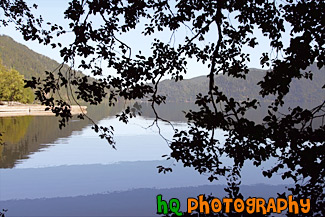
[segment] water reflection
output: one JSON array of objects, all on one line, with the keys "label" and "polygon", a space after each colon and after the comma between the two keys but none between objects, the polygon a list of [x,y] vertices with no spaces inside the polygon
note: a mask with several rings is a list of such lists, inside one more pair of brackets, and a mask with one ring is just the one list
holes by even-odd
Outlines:
[{"label": "water reflection", "polygon": [[33,118],[32,116],[23,116],[25,117],[15,118],[1,118],[0,121],[0,130],[3,134],[3,135],[2,139],[7,142],[11,144],[13,144],[17,143],[24,137],[31,122]]},{"label": "water reflection", "polygon": [[[147,128],[152,122],[154,116],[149,103],[142,103],[142,116],[131,120],[127,125],[117,120],[114,115],[120,112],[127,104],[119,103],[114,109],[106,105],[88,108],[88,114],[95,121],[105,126],[114,125],[117,150],[112,149],[105,140],[100,140],[97,134],[90,127],[91,121],[73,119],[65,129],[59,131],[57,119],[49,116],[43,117],[17,117],[0,119],[1,127],[9,133],[4,138],[6,145],[0,149],[1,159],[0,163],[1,168],[14,168],[12,169],[0,169],[1,180],[0,191],[0,200],[11,212],[10,214],[18,216],[28,214],[36,216],[46,216],[47,211],[65,204],[65,211],[56,215],[79,215],[79,208],[74,210],[74,206],[85,207],[84,213],[88,212],[88,216],[93,215],[93,210],[99,210],[100,215],[113,214],[112,209],[106,211],[107,203],[118,203],[114,206],[120,210],[126,207],[119,206],[120,201],[125,201],[132,195],[147,201],[154,201],[155,195],[171,188],[181,188],[173,195],[178,197],[195,196],[199,194],[189,194],[189,186],[198,186],[212,184],[207,180],[207,176],[201,175],[192,168],[185,168],[174,161],[166,161],[160,156],[171,152],[165,141],[159,136],[157,127]],[[198,109],[191,103],[174,103],[158,107],[159,115],[173,122],[178,128],[185,129],[186,127],[183,111]],[[255,186],[259,183],[271,183],[272,185],[287,184],[278,176],[268,179],[261,176],[261,168],[257,168],[247,161],[243,169],[242,183]],[[159,123],[164,137],[171,138],[174,130],[167,124]],[[169,166],[173,167],[173,173],[165,174],[158,174],[157,165]],[[257,196],[262,196],[266,189],[274,189],[273,186],[254,188]],[[143,209],[143,216],[151,214],[156,204],[151,204],[149,208]],[[218,129],[215,136],[222,141],[224,132]],[[211,185],[205,190],[210,193],[217,188]],[[225,179],[220,179],[216,184],[226,184]],[[98,203],[98,206],[87,207],[86,204]],[[274,163],[270,161],[262,166],[268,167]],[[197,192],[203,193],[202,188],[196,187]],[[30,209],[37,206],[45,209]],[[117,191],[119,194],[110,199]],[[219,186],[221,193],[224,188]],[[150,195],[146,194],[146,190],[150,192]],[[271,193],[279,192],[274,190]],[[139,216],[142,212],[137,212]]]},{"label": "water reflection", "polygon": [[[81,120],[74,118],[62,131],[58,127],[58,118],[50,116],[40,116],[23,116],[21,117],[10,117],[0,118],[0,132],[3,132],[3,140],[6,144],[0,147],[0,168],[13,168],[17,163],[34,155],[49,144],[58,143],[66,143],[65,139],[74,134],[82,133],[80,132],[88,126],[87,131],[91,131],[89,125],[93,123],[87,119]],[[173,103],[163,104],[157,108],[160,117],[175,122],[183,123],[186,121],[184,113],[190,110],[198,110],[197,106],[193,103]],[[114,108],[104,104],[99,106],[92,106],[88,107],[88,114],[96,123],[107,117],[112,117],[123,110],[128,104],[120,101]],[[128,129],[127,126],[120,123],[116,120],[112,120],[101,123],[104,125],[122,126],[115,130],[117,142],[122,143],[119,141],[127,139],[117,135],[126,132],[135,131],[136,127]],[[260,122],[267,111],[267,105],[262,105],[258,110],[248,113],[248,117],[255,122]],[[146,119],[155,118],[150,103],[141,102],[142,119]],[[93,140],[87,142],[95,142],[103,145],[104,148],[108,147],[107,143],[101,141],[96,134],[89,133]],[[69,141],[71,148],[82,148],[82,145],[76,147]],[[307,103],[301,106],[306,108],[314,105]],[[173,132],[164,130],[162,132],[166,132],[171,137]],[[291,107],[295,106],[293,103],[285,107]],[[147,123],[146,127],[150,125],[150,119]],[[96,148],[101,147],[96,145]]]},{"label": "water reflection", "polygon": [[[80,131],[84,128],[92,123],[89,119],[81,120],[73,118],[66,127],[60,130],[58,126],[58,118],[51,116],[20,116],[18,117],[6,117],[0,118],[0,131],[3,135],[2,139],[5,144],[0,147],[0,168],[13,168],[17,162],[17,161],[28,158],[31,154],[39,151],[47,145],[53,143],[60,138],[65,138],[69,136],[74,132]],[[94,106],[88,107],[88,115],[96,122],[108,116],[111,116],[122,110],[124,104],[120,103],[115,107],[109,107],[108,105]]]},{"label": "water reflection", "polygon": [[[57,139],[54,143],[49,144],[49,147],[41,149],[41,151],[30,154],[29,159],[17,160],[14,168],[34,168],[55,166],[70,165],[109,164],[124,161],[139,161],[162,160],[161,156],[170,152],[168,145],[158,133],[158,128],[147,128],[152,122],[152,120],[142,118],[132,119],[127,125],[119,121],[116,118],[110,117],[100,121],[99,124],[106,126],[113,125],[115,129],[114,139],[116,142],[116,146],[117,150],[114,149],[104,140],[99,139],[98,135],[92,130],[90,126],[83,128],[82,131],[75,131],[69,137]],[[169,138],[172,137],[172,128],[168,125],[160,124],[164,135]]]}]

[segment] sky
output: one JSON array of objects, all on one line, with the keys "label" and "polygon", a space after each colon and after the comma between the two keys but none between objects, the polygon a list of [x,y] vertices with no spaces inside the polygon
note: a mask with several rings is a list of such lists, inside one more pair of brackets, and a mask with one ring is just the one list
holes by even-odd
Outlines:
[{"label": "sky", "polygon": [[[42,15],[45,22],[49,21],[64,26],[68,26],[67,20],[64,20],[64,11],[67,9],[69,1],[65,0],[26,0],[27,4],[37,3],[38,7],[35,11],[35,15]],[[20,32],[16,31],[14,26],[10,25],[9,27],[0,27],[0,34],[8,35],[18,42],[25,45],[34,51],[49,57],[61,63],[62,59],[59,53],[59,49],[53,49],[49,46],[40,45],[38,42],[25,41]],[[259,45],[253,49],[251,48],[245,48],[244,51],[250,53],[251,60],[247,64],[249,68],[261,68],[259,63],[262,52],[271,52],[271,48],[269,46],[269,42],[263,36],[261,32],[255,30],[254,35],[258,38]],[[137,29],[130,32],[121,38],[127,43],[132,45],[132,54],[136,54],[138,50],[142,50],[144,54],[148,53],[151,45],[152,41],[145,38],[139,37],[142,30]],[[207,75],[209,72],[207,66],[197,63],[196,60],[188,60],[188,72],[183,78],[190,78],[202,75]],[[175,40],[176,44],[182,42],[185,34],[191,36],[185,26],[176,33]],[[214,31],[207,35],[207,41],[200,42],[203,47],[209,41],[216,42],[217,37]],[[60,43],[64,46],[72,42],[73,36],[71,35],[67,35],[60,38]],[[168,32],[162,32],[158,36],[168,41],[172,33]],[[106,74],[115,74],[112,71],[103,69]],[[284,37],[284,43],[288,45],[289,37]],[[3,11],[0,11],[0,16],[2,16]],[[89,72],[85,72],[86,74],[90,74]]]}]

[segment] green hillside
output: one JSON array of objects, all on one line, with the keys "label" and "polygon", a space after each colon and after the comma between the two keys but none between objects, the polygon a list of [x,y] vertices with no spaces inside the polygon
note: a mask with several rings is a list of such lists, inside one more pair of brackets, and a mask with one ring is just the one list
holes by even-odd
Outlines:
[{"label": "green hillside", "polygon": [[[0,58],[3,64],[9,68],[13,68],[25,76],[26,79],[30,79],[33,76],[38,77],[44,77],[44,71],[54,69],[59,65],[59,63],[43,55],[37,53],[31,50],[27,47],[21,44],[16,42],[11,38],[7,36],[0,36]],[[251,69],[245,80],[221,75],[215,76],[215,82],[224,93],[239,100],[244,100],[247,98],[257,98],[261,101],[267,101],[271,99],[270,97],[264,99],[258,95],[260,88],[256,83],[264,77],[265,71],[257,69]],[[208,89],[208,78],[205,76],[198,77],[177,82],[170,80],[166,80],[162,81],[159,87],[159,93],[167,96],[167,101],[174,102],[194,102],[198,93],[207,93]],[[320,70],[314,65],[309,69],[315,73],[312,81],[304,79],[294,80],[291,85],[290,92],[285,99],[286,101],[299,103],[304,102],[319,102],[325,98],[325,91],[321,88],[325,83],[325,69]]]},{"label": "green hillside", "polygon": [[[215,84],[227,95],[239,100],[244,100],[248,98],[256,98],[262,101],[268,101],[272,99],[271,97],[262,98],[259,94],[260,88],[257,84],[263,77],[265,74],[265,70],[251,69],[250,70],[245,80],[222,75],[215,76]],[[294,102],[298,103],[303,102],[319,102],[325,99],[325,90],[321,88],[325,83],[325,69],[320,70],[314,65],[309,68],[314,72],[312,81],[305,79],[296,79],[292,81],[290,91],[284,99],[288,102]],[[181,82],[176,82],[172,80],[163,80],[159,88],[159,93],[167,96],[167,101],[194,102],[198,93],[206,94],[208,91],[209,82],[207,76],[202,76],[194,78],[182,80]]]},{"label": "green hillside", "polygon": [[33,51],[26,46],[16,42],[10,36],[0,35],[0,58],[3,64],[8,68],[13,68],[23,74],[26,79],[30,79],[32,76],[37,77],[42,77],[45,71],[53,70],[57,67],[59,63],[43,55],[37,53]]},{"label": "green hillside", "polygon": [[[20,74],[24,75],[24,78],[28,80],[33,77],[37,77],[44,78],[45,76],[45,71],[51,71],[57,68],[61,64],[50,58],[35,52],[26,46],[14,41],[10,36],[0,35],[0,62],[5,66],[10,69],[17,70]],[[68,99],[66,90],[61,90],[60,94],[64,99]],[[66,71],[68,68],[67,64],[62,69],[62,71]],[[76,76],[82,75],[81,71],[77,71]],[[73,91],[77,90],[74,86],[72,89]],[[93,81],[93,79],[89,79],[89,82]],[[58,74],[55,71],[54,74]]]}]

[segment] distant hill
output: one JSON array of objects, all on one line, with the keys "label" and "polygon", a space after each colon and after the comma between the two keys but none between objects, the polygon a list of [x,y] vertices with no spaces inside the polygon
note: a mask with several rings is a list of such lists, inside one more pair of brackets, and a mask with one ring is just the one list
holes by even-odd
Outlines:
[{"label": "distant hill", "polygon": [[0,58],[5,66],[9,68],[13,68],[15,69],[25,76],[26,79],[30,79],[32,76],[37,77],[43,77],[46,70],[49,71],[54,69],[60,64],[54,60],[33,51],[26,46],[14,41],[10,36],[0,35]]},{"label": "distant hill", "polygon": [[[227,96],[231,96],[238,100],[244,100],[248,98],[252,99],[257,97],[260,101],[268,101],[272,99],[272,97],[263,98],[258,94],[261,87],[256,84],[264,77],[266,71],[258,69],[250,69],[250,70],[245,80],[222,75],[215,76],[215,83]],[[172,80],[165,80],[161,82],[157,93],[159,93],[167,96],[167,101],[194,102],[198,93],[204,94],[208,93],[209,81],[206,75],[190,79],[186,79],[179,82],[176,82]],[[325,89],[321,89],[325,82],[325,70],[323,67],[320,71],[315,65],[311,65],[310,70],[314,73],[312,81],[305,79],[295,79],[292,81],[290,91],[285,98],[286,101],[291,102],[319,102],[325,99]]]},{"label": "distant hill", "polygon": [[[43,55],[37,53],[31,50],[27,47],[21,44],[16,42],[8,36],[1,35],[0,38],[0,58],[5,66],[14,68],[15,69],[25,76],[26,79],[30,79],[32,76],[39,77],[44,77],[44,71],[55,69],[59,64],[59,63]],[[257,97],[260,101],[267,101],[271,99],[270,96],[264,99],[258,95],[260,88],[257,83],[265,74],[265,70],[251,69],[247,76],[246,80],[220,75],[215,76],[215,84],[226,94],[233,97],[238,100],[244,100],[247,98]],[[174,102],[194,102],[198,93],[208,93],[208,78],[205,76],[200,76],[190,79],[186,79],[182,81],[178,82],[171,80],[165,80],[160,83],[159,89],[159,93],[167,96],[167,101]],[[300,103],[303,102],[319,102],[325,98],[325,90],[321,88],[325,83],[325,69],[319,70],[314,64],[310,68],[314,73],[313,81],[302,79],[298,80],[294,79],[291,85],[290,92],[285,99],[287,101]]]},{"label": "distant hill", "polygon": [[[26,80],[31,79],[32,77],[36,77],[45,78],[45,71],[51,71],[57,68],[60,63],[48,57],[33,51],[26,46],[15,41],[11,37],[3,35],[0,35],[0,62],[8,68],[12,68],[16,70],[23,75]],[[66,91],[60,91],[63,98],[67,99]],[[68,69],[68,65],[63,65],[62,72]],[[81,71],[77,71],[75,75],[83,75]],[[90,82],[94,79],[90,78],[89,81]],[[76,87],[71,89],[76,90]],[[53,73],[57,75],[57,72]]]}]

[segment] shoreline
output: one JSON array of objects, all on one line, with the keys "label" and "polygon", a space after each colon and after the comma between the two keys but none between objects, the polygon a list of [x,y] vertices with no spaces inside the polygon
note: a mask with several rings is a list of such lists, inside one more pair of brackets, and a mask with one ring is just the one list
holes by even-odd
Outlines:
[{"label": "shoreline", "polygon": [[[29,104],[24,104],[22,105],[0,105],[0,117],[5,117],[26,116],[54,116],[56,115],[49,110],[45,112],[45,108],[48,106]],[[76,115],[82,113],[82,112],[87,113],[87,106],[85,106],[71,105],[71,113],[72,115]]]}]

